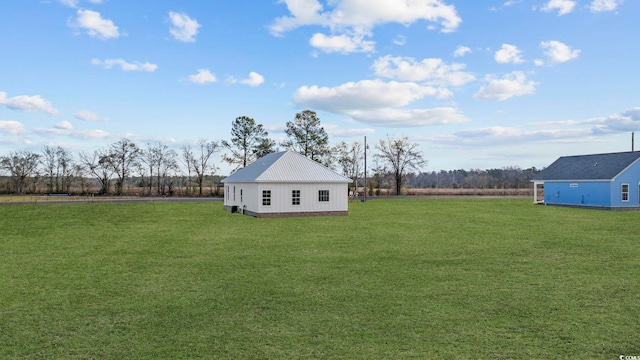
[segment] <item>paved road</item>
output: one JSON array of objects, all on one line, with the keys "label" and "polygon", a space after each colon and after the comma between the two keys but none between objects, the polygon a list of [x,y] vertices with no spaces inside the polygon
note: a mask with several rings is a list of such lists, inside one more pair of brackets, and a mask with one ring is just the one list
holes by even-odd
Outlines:
[{"label": "paved road", "polygon": [[219,202],[224,200],[221,198],[210,197],[196,198],[168,197],[142,197],[138,198],[98,197],[71,198],[67,199],[61,199],[43,197],[39,199],[28,201],[0,201],[0,205],[25,204],[76,204],[99,203],[129,203],[152,202]]}]

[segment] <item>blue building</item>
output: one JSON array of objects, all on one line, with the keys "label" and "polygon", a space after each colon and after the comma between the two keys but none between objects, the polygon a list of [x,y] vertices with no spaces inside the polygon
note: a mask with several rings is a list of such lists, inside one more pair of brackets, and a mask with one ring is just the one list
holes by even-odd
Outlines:
[{"label": "blue building", "polygon": [[[561,157],[537,175],[531,180],[534,184],[534,202],[549,205],[558,205],[617,209],[640,208],[640,151]],[[543,191],[543,200],[539,199],[541,187]]]}]

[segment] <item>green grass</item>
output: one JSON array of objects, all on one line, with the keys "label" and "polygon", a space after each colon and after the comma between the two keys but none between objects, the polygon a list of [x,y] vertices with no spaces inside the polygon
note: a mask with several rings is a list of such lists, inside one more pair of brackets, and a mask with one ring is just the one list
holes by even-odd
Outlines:
[{"label": "green grass", "polygon": [[355,359],[425,358],[616,359],[621,355],[640,355],[640,212],[613,212],[530,205],[532,200],[494,199],[388,200],[350,203],[349,217],[259,219],[223,212],[221,203],[181,203],[1,205],[0,210],[0,358],[172,358],[278,359],[283,358]]}]

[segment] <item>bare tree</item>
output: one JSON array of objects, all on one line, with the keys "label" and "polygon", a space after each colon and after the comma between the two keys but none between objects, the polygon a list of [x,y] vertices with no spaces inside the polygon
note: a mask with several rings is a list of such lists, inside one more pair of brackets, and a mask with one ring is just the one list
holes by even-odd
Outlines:
[{"label": "bare tree", "polygon": [[195,154],[190,146],[183,147],[183,153],[182,155],[184,164],[186,165],[189,173],[189,178],[191,178],[191,170],[196,174],[196,179],[199,190],[199,196],[203,196],[203,189],[204,177],[209,170],[215,170],[215,167],[210,162],[211,155],[220,150],[220,144],[216,141],[208,141],[202,138],[198,143],[199,153]]},{"label": "bare tree", "polygon": [[[159,152],[158,147],[162,145],[159,144],[155,145],[147,143],[146,147],[140,150],[140,158],[139,156],[141,162],[139,172],[144,172],[141,175],[143,179],[143,186],[145,186],[144,182],[144,178],[148,170],[149,177],[148,184],[148,194],[151,195],[153,186],[153,175],[159,161]],[[146,166],[141,166],[144,164]]]},{"label": "bare tree", "polygon": [[[134,162],[131,166],[133,175],[136,180],[136,187],[140,188],[139,196],[145,196],[148,188],[148,184],[152,182],[152,180],[148,178],[147,167],[145,163],[139,158],[138,160]],[[152,195],[150,189],[148,195]]]},{"label": "bare tree", "polygon": [[107,155],[103,157],[99,160],[112,168],[117,177],[116,184],[116,194],[121,195],[123,194],[124,186],[125,181],[129,174],[132,166],[138,158],[140,151],[136,144],[132,142],[128,139],[124,138],[117,142],[110,145],[109,150]]},{"label": "bare tree", "polygon": [[28,151],[17,151],[9,153],[9,155],[0,157],[0,168],[6,170],[10,177],[13,192],[17,194],[23,194],[29,183],[32,178],[37,176],[39,162],[41,155]]},{"label": "bare tree", "polygon": [[66,150],[60,146],[56,147],[45,146],[42,151],[43,156],[41,161],[44,167],[46,178],[46,185],[49,193],[58,192],[69,192],[70,184],[73,174],[73,160],[71,154]]},{"label": "bare tree", "polygon": [[192,174],[193,164],[195,161],[195,157],[191,145],[186,145],[182,148],[182,152],[180,160],[184,166],[186,173],[187,177],[184,185],[185,187],[185,191],[186,195],[191,195]]},{"label": "bare tree", "polygon": [[69,183],[70,187],[72,183],[79,184],[80,188],[80,193],[85,195],[88,191],[88,186],[86,176],[86,168],[83,164],[75,162],[70,171],[70,175],[71,175]]},{"label": "bare tree", "polygon": [[[44,172],[46,177],[46,186],[49,193],[57,192],[58,183],[57,178],[57,161],[56,150],[54,147],[46,146],[42,150],[43,156],[41,161],[44,168]],[[53,189],[56,188],[56,190]]]},{"label": "bare tree", "polygon": [[381,153],[373,155],[386,164],[393,173],[395,182],[396,194],[400,196],[403,178],[408,171],[420,169],[428,163],[424,160],[422,152],[418,149],[419,144],[410,142],[406,136],[398,139],[387,137],[387,140],[381,139],[375,148]]},{"label": "bare tree", "polygon": [[168,187],[169,193],[172,193],[175,180],[175,174],[179,168],[177,160],[178,155],[176,151],[167,147],[167,146],[159,144],[158,150],[159,158],[157,165],[156,174],[157,179],[156,183],[157,187],[157,193],[160,195],[165,195]]},{"label": "bare tree", "polygon": [[360,142],[355,141],[349,144],[342,142],[335,147],[334,151],[337,155],[337,161],[344,175],[352,179],[355,192],[357,189],[357,184],[359,176],[362,174],[363,156],[363,149]]},{"label": "bare tree", "polygon": [[148,191],[150,196],[152,193],[153,185],[155,180],[156,189],[155,193],[159,195],[165,193],[164,184],[165,178],[168,174],[169,170],[174,170],[178,167],[176,162],[177,154],[174,150],[161,143],[153,144],[148,143],[146,147],[140,151],[140,161],[145,164],[149,174],[149,178]]},{"label": "bare tree", "polygon": [[108,194],[111,186],[111,181],[114,171],[113,167],[107,161],[101,161],[109,155],[101,150],[95,150],[92,154],[80,153],[80,159],[82,164],[90,174],[96,178],[100,184],[99,194]]}]

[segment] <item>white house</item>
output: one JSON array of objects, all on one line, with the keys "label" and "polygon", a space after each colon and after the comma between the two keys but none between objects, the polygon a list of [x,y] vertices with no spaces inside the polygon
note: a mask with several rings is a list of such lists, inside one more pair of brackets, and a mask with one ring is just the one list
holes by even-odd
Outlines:
[{"label": "white house", "polygon": [[352,180],[333,171],[326,167],[291,150],[287,150],[262,157],[251,164],[239,170],[223,180],[224,186],[224,209],[233,212],[238,212],[257,217],[310,216],[325,215],[348,215],[348,185]]}]

